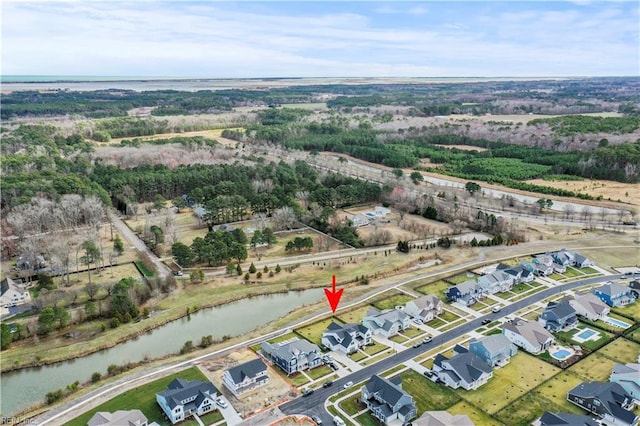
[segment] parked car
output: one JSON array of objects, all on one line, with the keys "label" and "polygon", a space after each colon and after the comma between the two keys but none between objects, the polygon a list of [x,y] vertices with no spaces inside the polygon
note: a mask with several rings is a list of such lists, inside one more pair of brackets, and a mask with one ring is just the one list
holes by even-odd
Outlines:
[{"label": "parked car", "polygon": [[306,389],[302,394],[303,397],[306,397],[312,394],[315,391],[312,389]]},{"label": "parked car", "polygon": [[222,399],[223,398],[219,398],[216,400],[216,404],[220,407],[223,408],[227,408],[228,406],[227,402]]},{"label": "parked car", "polygon": [[335,371],[337,371],[339,369],[338,365],[333,362],[330,363],[326,365],[330,366],[329,367]]},{"label": "parked car", "polygon": [[430,343],[433,339],[432,336],[428,336],[424,338],[422,342],[424,344]]},{"label": "parked car", "polygon": [[431,378],[433,375],[432,371],[428,370],[427,370],[423,372],[423,375],[429,378]]},{"label": "parked car", "polygon": [[413,344],[413,348],[417,348],[421,346],[421,342],[416,342],[418,343]]},{"label": "parked car", "polygon": [[337,426],[346,426],[345,422],[340,417],[336,416],[333,419],[334,424]]},{"label": "parked car", "polygon": [[492,322],[492,320],[487,318],[485,319],[483,319],[482,322],[483,325],[486,325]]},{"label": "parked car", "polygon": [[321,385],[325,388],[327,388],[333,385],[333,381],[328,381],[322,384],[324,385]]},{"label": "parked car", "polygon": [[312,416],[312,420],[317,424],[315,425],[320,425],[322,424],[322,420],[317,416]]},{"label": "parked car", "polygon": [[423,321],[422,320],[418,318],[414,318],[413,321],[414,323],[419,324],[423,324]]},{"label": "parked car", "polygon": [[501,306],[497,305],[496,305],[492,308],[492,312],[497,313],[501,311]]},{"label": "parked car", "polygon": [[344,389],[350,388],[353,384],[353,382],[351,381],[347,381],[349,382],[345,383],[343,387],[344,387]]}]

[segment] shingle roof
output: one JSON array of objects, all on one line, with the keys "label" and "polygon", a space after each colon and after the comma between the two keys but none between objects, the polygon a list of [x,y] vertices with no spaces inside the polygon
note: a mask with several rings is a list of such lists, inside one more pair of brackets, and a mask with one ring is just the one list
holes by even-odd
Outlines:
[{"label": "shingle roof", "polygon": [[543,318],[555,317],[558,318],[563,318],[577,314],[575,310],[568,301],[562,301],[558,303],[556,302],[549,302],[546,307],[542,314]]},{"label": "shingle roof", "polygon": [[622,285],[615,283],[607,283],[602,286],[595,289],[595,290],[607,295],[611,296],[615,296],[620,294],[624,294],[628,292],[628,288]]},{"label": "shingle roof", "polygon": [[594,420],[589,416],[566,413],[552,413],[547,411],[540,417],[540,426],[599,426],[599,423]]},{"label": "shingle roof", "polygon": [[229,369],[228,371],[234,383],[238,384],[243,382],[247,377],[252,378],[267,369],[266,365],[259,359],[255,359],[248,362],[239,365]]},{"label": "shingle roof", "polygon": [[514,346],[512,342],[502,334],[496,334],[481,338],[475,341],[483,346],[492,354],[496,353],[501,352],[505,349],[510,349]]},{"label": "shingle roof", "polygon": [[445,360],[451,367],[450,371],[452,371],[469,384],[480,378],[484,374],[488,374],[492,372],[492,368],[486,362],[476,355],[469,352],[464,353],[458,353],[449,359],[445,356],[439,354],[434,361],[435,364],[447,371],[442,365]]},{"label": "shingle roof", "polygon": [[474,426],[474,424],[468,416],[463,414],[453,415],[446,411],[430,411],[425,413],[419,418],[411,422],[415,426]]},{"label": "shingle roof", "polygon": [[632,412],[621,407],[626,400],[628,404],[633,398],[618,383],[604,382],[584,382],[569,391],[569,394],[582,398],[597,398],[609,412],[613,416],[622,420],[631,425],[637,416]]},{"label": "shingle roof", "polygon": [[391,407],[393,407],[403,396],[408,395],[397,385],[388,380],[374,374],[365,385],[366,389],[371,394],[376,393],[385,403]]},{"label": "shingle roof", "polygon": [[183,379],[174,379],[168,386],[167,390],[157,393],[164,398],[171,409],[182,404],[182,401],[191,397],[195,396],[203,398],[202,394],[207,394],[214,395],[219,393],[216,387],[209,381],[202,381],[196,380],[190,381]]},{"label": "shingle roof", "polygon": [[607,305],[603,302],[598,297],[591,293],[586,294],[575,297],[575,301],[581,304],[585,308],[591,311],[596,314],[600,315],[601,314],[609,309]]},{"label": "shingle roof", "polygon": [[530,343],[535,346],[546,343],[549,339],[553,339],[553,336],[537,322],[524,320],[520,318],[516,318],[503,324],[503,328],[520,335]]},{"label": "shingle roof", "polygon": [[319,353],[320,349],[314,344],[302,339],[298,339],[284,344],[270,344],[265,341],[262,345],[262,349],[272,355],[282,359],[289,360],[289,361],[300,356],[301,354],[315,352]]}]

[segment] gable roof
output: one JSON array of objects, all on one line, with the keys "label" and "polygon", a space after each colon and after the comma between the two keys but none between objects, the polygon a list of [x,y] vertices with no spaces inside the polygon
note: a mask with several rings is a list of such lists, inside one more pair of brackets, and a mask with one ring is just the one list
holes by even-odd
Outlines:
[{"label": "gable roof", "polygon": [[503,334],[497,334],[491,335],[475,340],[473,340],[469,343],[481,344],[485,348],[492,354],[500,352],[507,348],[511,349],[511,348],[516,346]]},{"label": "gable roof", "polygon": [[508,321],[503,325],[503,329],[511,331],[521,336],[534,346],[540,345],[546,343],[549,339],[553,339],[553,335],[537,322],[525,320],[520,318],[515,318],[515,319]]},{"label": "gable roof", "polygon": [[574,301],[578,303],[586,309],[596,314],[600,315],[605,312],[609,310],[609,307],[599,298],[592,293],[587,293],[575,297]]},{"label": "gable roof", "polygon": [[403,322],[408,318],[408,314],[407,314],[400,310],[396,309],[392,309],[381,311],[373,308],[368,311],[367,318],[376,323],[377,327],[381,328],[385,330],[389,330],[393,327],[394,323]]},{"label": "gable roof", "polygon": [[431,305],[436,306],[442,302],[434,295],[430,294],[428,295],[422,296],[407,303],[414,303],[419,310],[423,310]]},{"label": "gable roof", "polygon": [[382,401],[383,401],[392,408],[403,396],[408,395],[396,384],[392,383],[392,382],[377,375],[373,375],[365,385],[368,392],[372,394],[377,393]]},{"label": "gable roof", "polygon": [[453,415],[446,411],[429,411],[424,413],[420,418],[412,421],[413,426],[474,426],[474,424],[468,416],[463,414]]},{"label": "gable roof", "polygon": [[450,366],[452,371],[463,380],[468,383],[471,383],[480,378],[484,374],[488,374],[492,372],[492,368],[486,362],[476,355],[470,352],[457,353],[457,354],[450,358],[438,353],[433,363],[446,371],[448,370],[443,367],[442,363],[446,361]]},{"label": "gable roof", "polygon": [[157,394],[165,399],[169,407],[172,409],[182,404],[183,400],[196,396],[196,405],[200,404],[207,394],[214,395],[219,393],[218,389],[209,381],[201,381],[197,380],[189,381],[185,379],[177,378],[172,381],[168,386],[168,389]]},{"label": "gable roof", "polygon": [[259,359],[255,359],[248,362],[239,365],[232,368],[228,369],[229,374],[235,384],[241,383],[247,378],[253,378],[258,374],[262,372],[266,371],[267,368],[263,361]]},{"label": "gable roof", "polygon": [[576,313],[575,309],[571,306],[568,300],[564,300],[560,302],[549,302],[546,307],[542,314],[543,318],[554,318],[552,317],[560,318],[564,318],[570,316],[577,314]]},{"label": "gable roof", "polygon": [[610,297],[628,293],[629,291],[628,287],[622,285],[617,283],[608,282],[594,290],[604,294],[610,296]]},{"label": "gable roof", "polygon": [[142,412],[136,408],[132,410],[119,410],[113,413],[107,412],[98,412],[88,421],[88,426],[138,426],[147,423],[148,420]]},{"label": "gable roof", "polygon": [[477,289],[477,284],[476,280],[468,280],[455,286],[460,292],[460,293],[464,294],[469,293]]},{"label": "gable roof", "polygon": [[269,353],[278,357],[289,361],[302,355],[314,352],[320,353],[320,350],[318,346],[302,339],[298,339],[284,344],[271,344],[267,342],[263,342],[262,349],[267,351]]},{"label": "gable roof", "polygon": [[589,416],[566,413],[552,413],[547,411],[540,417],[540,426],[599,426],[599,423],[590,417]]},{"label": "gable roof", "polygon": [[621,405],[626,402],[629,403],[633,398],[618,383],[604,382],[583,382],[569,391],[569,394],[581,398],[593,398],[598,399],[609,414],[624,421],[629,424],[632,424],[637,416],[632,412],[623,408]]}]

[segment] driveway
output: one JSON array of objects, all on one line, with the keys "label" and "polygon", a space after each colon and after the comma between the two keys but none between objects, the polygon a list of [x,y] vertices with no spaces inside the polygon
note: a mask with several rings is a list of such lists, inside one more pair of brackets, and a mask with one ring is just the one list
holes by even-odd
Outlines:
[{"label": "driveway", "polygon": [[227,425],[230,426],[234,426],[240,424],[243,420],[240,415],[231,404],[223,395],[217,398],[223,401],[228,405],[224,408],[217,404],[218,409],[222,414],[224,418]]}]

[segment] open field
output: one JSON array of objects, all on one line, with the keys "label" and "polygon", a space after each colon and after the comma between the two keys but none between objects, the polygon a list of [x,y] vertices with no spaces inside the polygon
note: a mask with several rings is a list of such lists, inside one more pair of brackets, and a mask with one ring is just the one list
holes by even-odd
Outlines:
[{"label": "open field", "polygon": [[[457,114],[446,117],[451,121],[476,121],[487,122],[491,121],[518,123],[527,123],[532,120],[557,117],[561,117],[563,115],[556,115],[534,114],[530,115],[526,114],[518,115],[514,114],[508,115],[495,115],[489,114],[477,116],[465,114]],[[580,115],[603,117],[621,117],[622,114],[614,112],[604,112],[602,113],[585,113]]]},{"label": "open field", "polygon": [[402,306],[410,301],[415,299],[405,293],[396,292],[398,293],[383,299],[377,301],[372,304],[376,309],[381,310],[393,309],[397,306]]},{"label": "open field", "polygon": [[469,403],[463,400],[447,408],[446,412],[447,411],[453,415],[467,415],[475,425],[492,426],[496,426],[501,425],[501,422],[492,417],[477,407],[469,404]]},{"label": "open field", "polygon": [[458,396],[447,387],[438,385],[413,370],[409,370],[400,374],[402,381],[402,389],[406,392],[413,396],[417,406],[418,416],[427,411],[444,410],[461,400]]},{"label": "open field", "polygon": [[[207,380],[204,374],[195,367],[190,368],[190,369],[162,378],[139,387],[125,392],[76,418],[67,424],[71,426],[85,426],[93,415],[99,411],[105,411],[112,412],[120,410],[140,409],[152,423],[154,421],[163,426],[167,426],[172,423],[165,419],[162,411],[156,401],[155,394],[166,389],[167,385],[175,378],[182,378],[190,380]],[[221,420],[222,416],[217,409],[212,413],[203,418],[209,424]],[[181,425],[193,426],[198,424],[194,419],[181,423]]]},{"label": "open field", "polygon": [[640,353],[640,344],[632,342],[622,338],[618,338],[611,343],[600,349],[598,353],[599,353],[619,363],[624,363],[637,362],[638,356]]},{"label": "open field", "polygon": [[[552,401],[557,405],[561,407],[563,411],[578,414],[584,414],[583,410],[571,403],[567,401],[566,396],[569,390],[583,382],[582,378],[575,374],[569,371],[562,371],[549,380],[545,381],[542,385],[531,392],[534,396],[541,397],[546,400]],[[541,411],[538,415],[542,415]]]},{"label": "open field", "polygon": [[579,252],[584,255],[587,256],[596,263],[596,265],[605,269],[609,269],[615,267],[633,266],[637,260],[640,253],[640,248],[635,250],[627,248],[607,248],[606,250],[598,249],[580,248]]},{"label": "open field", "polygon": [[567,411],[564,407],[556,404],[557,399],[548,399],[537,394],[529,393],[519,399],[508,405],[502,410],[498,412],[495,416],[502,424],[511,425],[530,425],[532,421],[539,417],[546,411],[556,412]]},{"label": "open field", "polygon": [[599,353],[594,353],[571,366],[568,370],[573,373],[581,377],[585,381],[608,381],[610,375],[613,367],[616,363],[615,361]]},{"label": "open field", "polygon": [[[113,138],[107,143],[111,145],[118,144],[123,140],[129,140],[138,139],[141,141],[148,141],[162,139],[167,139],[177,137],[192,137],[199,136],[206,138],[218,140],[224,130],[237,130],[235,131],[245,130],[241,127],[236,127],[232,128],[224,128],[207,130],[191,131],[179,133],[174,132],[172,133],[164,133],[147,136],[133,137]],[[237,142],[232,140],[234,147]]]},{"label": "open field", "polygon": [[[613,201],[621,200],[619,201],[635,206],[640,206],[640,198],[637,196],[638,192],[638,184],[626,183],[602,180],[589,180],[585,179],[581,180],[564,181],[560,181],[540,179],[525,180],[526,183],[557,188],[580,193],[588,194],[595,197],[601,196],[605,199],[610,199]],[[599,212],[597,208],[592,208],[594,218],[599,218]]]},{"label": "open field", "polygon": [[299,328],[295,329],[295,333],[296,332],[308,340],[314,343],[319,346],[321,346],[322,334],[332,322],[335,322],[342,325],[342,321],[334,317],[333,317]]}]

